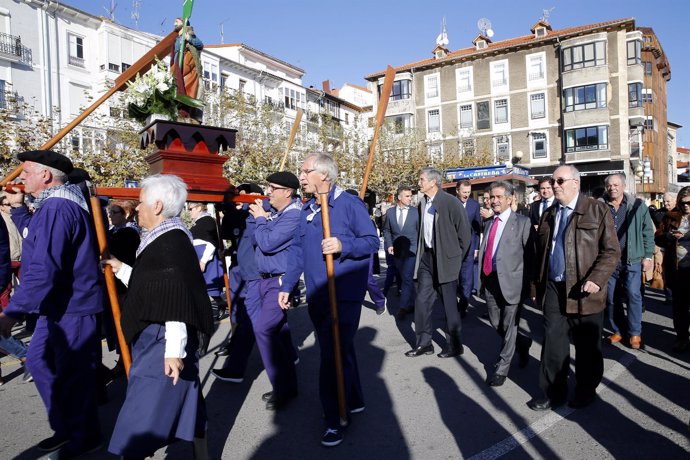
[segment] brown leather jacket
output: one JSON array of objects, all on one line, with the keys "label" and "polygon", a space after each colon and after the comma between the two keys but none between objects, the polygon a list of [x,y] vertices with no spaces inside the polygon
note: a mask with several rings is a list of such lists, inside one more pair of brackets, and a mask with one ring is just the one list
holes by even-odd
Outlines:
[{"label": "brown leather jacket", "polygon": [[[578,198],[565,235],[566,290],[567,294],[566,313],[587,315],[601,312],[606,308],[607,286],[609,279],[621,258],[620,248],[611,213],[606,204],[580,194]],[[552,206],[544,212],[538,232],[537,241],[538,270],[537,277],[537,305],[543,308],[546,284],[548,280],[548,265],[554,221],[558,206]],[[601,288],[596,294],[582,293],[581,288],[585,281],[591,281]]]},{"label": "brown leather jacket", "polygon": [[673,210],[666,213],[663,218],[655,234],[655,243],[664,250],[663,265],[663,269],[664,277],[667,287],[673,289],[677,288],[677,244],[678,239],[673,235],[673,231],[677,230],[680,226],[683,215],[676,207]]}]

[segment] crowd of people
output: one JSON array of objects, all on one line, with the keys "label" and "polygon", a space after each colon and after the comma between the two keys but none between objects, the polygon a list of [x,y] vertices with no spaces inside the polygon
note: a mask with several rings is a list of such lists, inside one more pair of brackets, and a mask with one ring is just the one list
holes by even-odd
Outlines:
[{"label": "crowd of people", "polygon": [[[267,410],[280,411],[298,397],[297,366],[299,358],[291,338],[287,311],[300,302],[300,279],[305,280],[307,308],[320,349],[319,396],[325,418],[321,444],[329,448],[341,444],[352,415],[366,410],[354,342],[367,290],[380,313],[385,309],[385,297],[396,283],[399,294],[397,322],[413,314],[415,341],[405,355],[413,359],[434,354],[432,312],[437,299],[443,305],[446,337],[437,358],[454,359],[464,354],[462,323],[475,294],[485,299],[489,321],[502,344],[493,369],[485,378],[490,388],[504,385],[515,354],[520,367],[527,366],[532,339],[519,325],[524,303],[532,303],[543,312],[544,334],[538,379],[542,393],[527,403],[532,410],[545,411],[566,404],[579,409],[594,403],[604,368],[601,342],[622,343],[635,350],[642,347],[643,290],[652,273],[662,274],[673,313],[677,353],[688,349],[690,289],[682,280],[690,273],[690,186],[664,197],[665,210],[650,209],[643,200],[628,193],[624,174],[608,175],[603,195],[593,199],[580,190],[580,171],[564,164],[537,184],[538,198],[528,207],[520,203],[512,182],[494,181],[483,192],[481,204],[471,197],[472,183],[459,181],[454,194],[444,191],[442,173],[434,168],[422,168],[416,186],[400,184],[395,203],[382,217],[381,230],[388,268],[382,293],[371,272],[381,239],[365,202],[337,185],[338,166],[331,156],[315,152],[304,159],[298,175],[282,170],[265,177],[267,199],[258,183],[242,184],[232,193],[257,195],[255,200],[225,201],[219,226],[204,203],[188,201],[187,186],[176,176],[159,174],[143,179],[138,203],[115,201],[100,204],[107,210],[109,254],[101,261],[87,188],[67,157],[52,151],[21,152],[23,192],[3,193],[0,206],[10,219],[0,219],[0,284],[4,288],[0,318],[0,350],[19,320],[34,325],[27,353],[8,352],[23,360],[44,403],[53,435],[37,444],[37,448],[65,460],[100,449],[104,440],[97,409],[105,383],[127,372],[127,390],[107,450],[126,459],[146,458],[177,439],[192,442],[195,459],[208,459],[206,410],[199,375],[199,361],[227,308],[232,314],[232,335],[215,353],[227,359],[211,373],[220,381],[241,384],[255,343],[272,389],[261,396]],[[113,316],[105,294],[103,269],[115,273],[121,316]],[[102,337],[122,357],[114,369],[103,368],[101,342]],[[574,394],[568,394],[571,340],[575,348]],[[131,367],[115,337],[118,328],[131,355]],[[419,191],[419,205],[412,207],[414,189]],[[223,288],[229,288],[231,304],[224,302]],[[182,218],[185,208],[192,223],[189,227]]]}]

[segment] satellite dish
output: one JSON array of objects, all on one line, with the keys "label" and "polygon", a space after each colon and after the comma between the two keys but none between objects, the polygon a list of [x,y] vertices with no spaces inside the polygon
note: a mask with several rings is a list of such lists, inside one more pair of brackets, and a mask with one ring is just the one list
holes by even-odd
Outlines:
[{"label": "satellite dish", "polygon": [[490,38],[494,36],[494,31],[491,29],[487,29],[486,34],[487,37]]},{"label": "satellite dish", "polygon": [[486,18],[482,18],[478,20],[477,25],[478,28],[482,34],[486,36],[489,29],[490,31],[491,29],[491,22]]}]

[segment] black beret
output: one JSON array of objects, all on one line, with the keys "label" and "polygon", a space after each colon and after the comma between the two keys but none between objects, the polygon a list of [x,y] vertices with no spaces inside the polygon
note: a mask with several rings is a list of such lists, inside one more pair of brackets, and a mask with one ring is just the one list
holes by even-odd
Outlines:
[{"label": "black beret", "polygon": [[81,168],[74,168],[68,175],[68,181],[73,184],[78,184],[82,182],[91,181],[91,177],[87,171]]},{"label": "black beret", "polygon": [[280,171],[270,175],[266,178],[267,182],[276,184],[296,190],[300,187],[300,183],[297,177],[293,173],[286,171]]},{"label": "black beret", "polygon": [[20,161],[30,161],[54,168],[68,174],[74,169],[71,160],[63,155],[51,150],[35,150],[31,151],[26,151],[18,154],[17,157]]},{"label": "black beret", "polygon": [[263,195],[263,190],[258,184],[254,183],[243,183],[237,187],[237,191],[239,192],[243,191],[246,193],[257,193]]}]

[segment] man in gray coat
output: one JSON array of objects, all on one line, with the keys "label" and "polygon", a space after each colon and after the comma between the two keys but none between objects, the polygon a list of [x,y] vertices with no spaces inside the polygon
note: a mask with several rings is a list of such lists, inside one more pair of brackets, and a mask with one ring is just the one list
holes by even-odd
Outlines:
[{"label": "man in gray coat", "polygon": [[487,375],[487,383],[491,386],[501,386],[505,381],[517,346],[520,368],[528,363],[531,340],[526,336],[519,334],[519,320],[522,300],[528,296],[531,277],[531,262],[534,258],[534,231],[529,217],[512,212],[511,206],[514,200],[514,189],[511,183],[503,181],[492,182],[489,188],[491,205],[495,216],[487,223],[479,253],[480,281],[484,291],[491,324],[503,339],[500,355],[495,367],[494,375]]},{"label": "man in gray coat", "polygon": [[460,339],[461,321],[456,297],[459,271],[463,260],[470,246],[470,227],[466,211],[455,197],[441,190],[442,175],[440,171],[432,168],[424,168],[421,172],[418,184],[420,192],[424,194],[419,204],[420,226],[415,267],[415,274],[418,281],[418,290],[415,306],[416,347],[405,353],[409,358],[427,354],[433,354],[431,313],[437,296],[441,298],[446,315],[447,325],[447,348],[437,355],[441,358],[449,358],[461,355],[464,350]]}]

